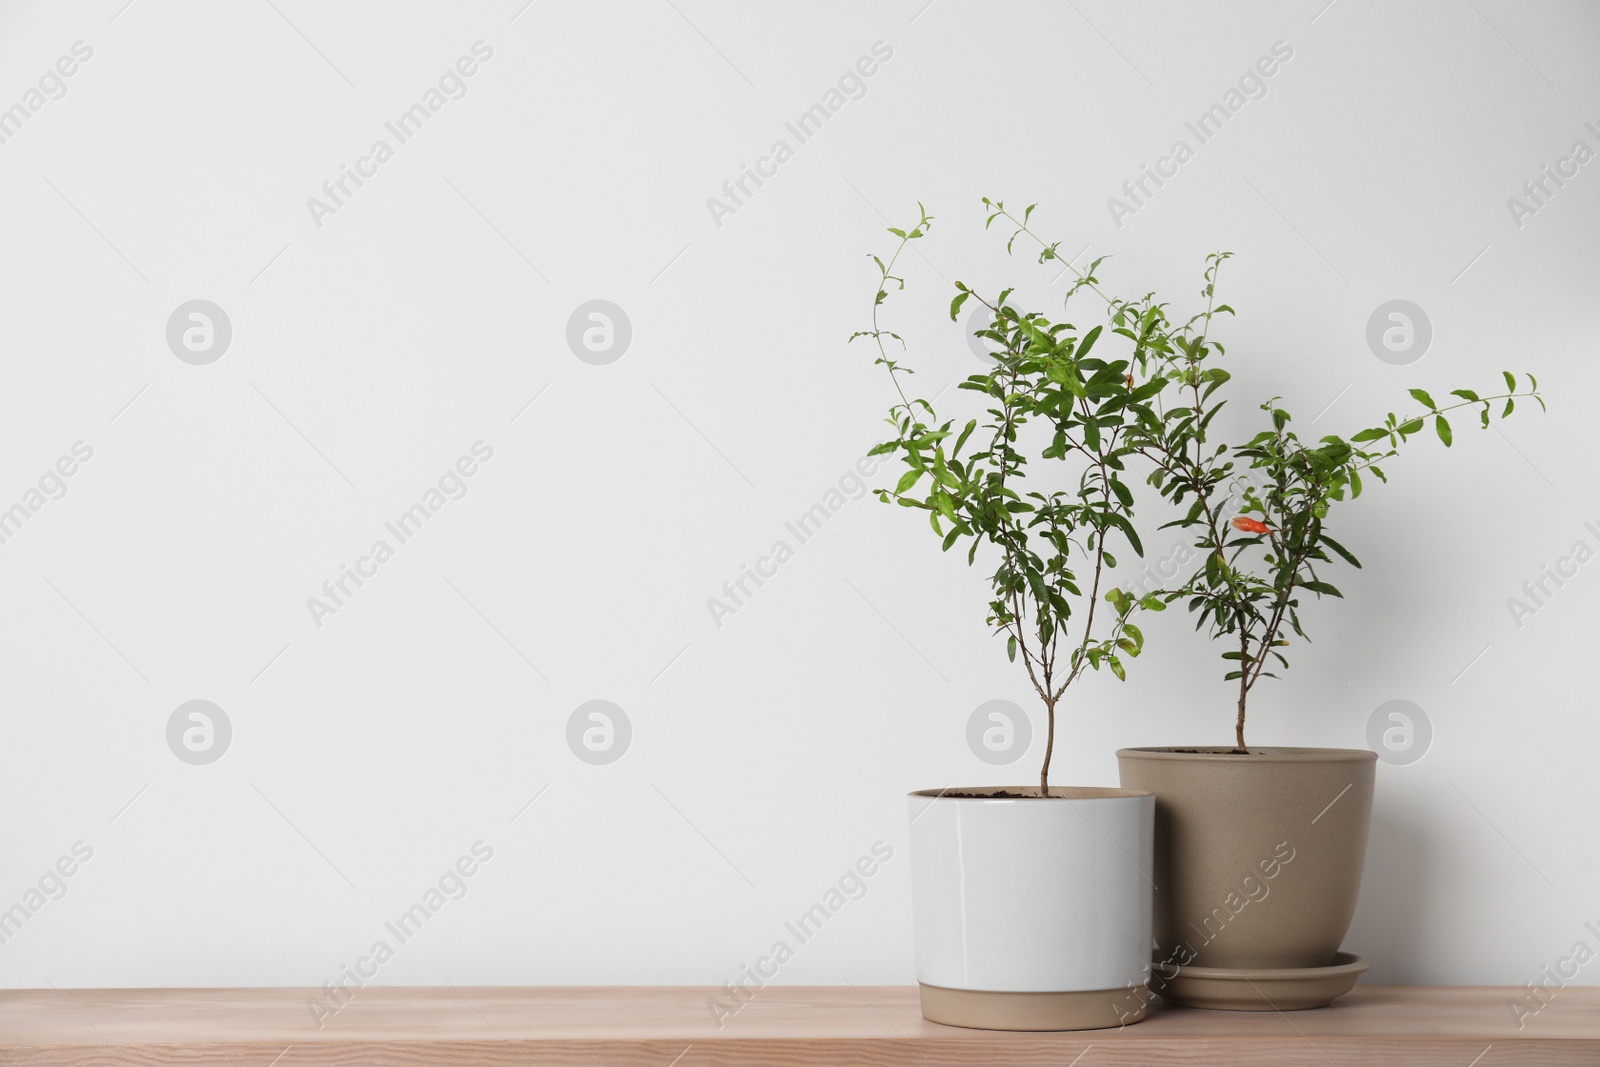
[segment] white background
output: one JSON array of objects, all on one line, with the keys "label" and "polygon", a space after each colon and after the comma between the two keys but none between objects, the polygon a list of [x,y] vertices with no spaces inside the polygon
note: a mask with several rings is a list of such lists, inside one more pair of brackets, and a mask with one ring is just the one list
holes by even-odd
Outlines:
[{"label": "white background", "polygon": [[[785,983],[908,983],[912,977],[903,793],[910,789],[1034,778],[1039,746],[1011,768],[987,768],[966,748],[966,718],[986,699],[1034,700],[983,623],[984,582],[902,510],[853,500],[719,628],[706,606],[882,434],[889,382],[849,332],[866,327],[884,226],[912,222],[919,198],[938,218],[885,322],[907,336],[924,395],[981,368],[944,312],[956,278],[1057,308],[1055,274],[982,230],[981,196],[1042,203],[1035,221],[1071,255],[1089,245],[1111,290],[1194,305],[1206,252],[1236,251],[1221,278],[1240,432],[1258,400],[1281,393],[1305,430],[1348,433],[1408,405],[1405,388],[1496,387],[1502,367],[1536,371],[1551,403],[1483,433],[1461,419],[1453,451],[1425,438],[1333,526],[1367,566],[1339,576],[1349,600],[1305,612],[1319,645],[1256,694],[1252,742],[1362,747],[1374,708],[1412,699],[1433,721],[1432,751],[1411,767],[1381,766],[1364,895],[1347,946],[1371,958],[1371,981],[1522,984],[1599,920],[1593,664],[1600,563],[1591,563],[1518,627],[1506,604],[1600,520],[1592,444],[1600,163],[1590,163],[1519,229],[1506,200],[1600,125],[1600,7],[1575,2],[1112,4],[811,3],[783,8],[690,1],[417,4],[99,0],[0,7],[0,106],[11,106],[80,39],[94,55],[0,150],[0,508],[12,505],[79,439],[94,457],[0,549],[4,772],[0,777],[0,908],[11,907],[79,839],[94,855],[0,950],[4,986],[320,984],[340,974],[479,839],[495,854],[381,973],[391,983],[724,983],[759,956],[878,839],[898,853],[780,974]],[[1124,684],[1094,676],[1068,701],[1055,781],[1112,785],[1119,745],[1228,742],[1232,716],[1221,663],[1175,611],[1146,627],[1153,647]],[[494,458],[336,614],[314,625],[307,602],[479,439]],[[479,39],[494,56],[340,211],[315,225],[306,204]],[[1227,126],[1119,229],[1106,205],[1279,40],[1294,54]],[[1392,368],[1367,349],[1367,316],[1394,297],[1425,308],[1435,340],[1420,364]],[[630,715],[632,748],[610,767],[580,763],[564,741],[571,710],[603,697]],[[591,367],[567,349],[568,315],[596,297],[626,309],[634,340],[619,363]],[[226,709],[234,738],[220,762],[191,767],[166,747],[168,715],[196,697]],[[200,297],[227,310],[234,340],[211,366],[181,363],[164,339],[171,311]],[[894,55],[806,145],[784,130],[880,40]],[[706,201],[782,137],[795,157],[719,227]],[[1171,532],[1150,537],[1153,559],[1180,543]]]}]

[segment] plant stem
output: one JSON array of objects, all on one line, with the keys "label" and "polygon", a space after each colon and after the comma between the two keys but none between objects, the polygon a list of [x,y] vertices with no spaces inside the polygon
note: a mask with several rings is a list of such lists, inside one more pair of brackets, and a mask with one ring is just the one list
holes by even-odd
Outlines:
[{"label": "plant stem", "polygon": [[1047,730],[1047,743],[1040,775],[1040,797],[1046,799],[1049,795],[1049,788],[1048,777],[1053,751],[1053,746],[1055,731],[1055,701],[1047,698],[1046,702],[1048,723]]},{"label": "plant stem", "polygon": [[1247,698],[1250,686],[1249,672],[1245,658],[1248,654],[1249,640],[1248,632],[1242,626],[1240,630],[1241,664],[1239,694],[1237,706],[1236,735],[1236,753],[1248,754],[1244,733]]},{"label": "plant stem", "polygon": [[[899,368],[890,360],[882,339],[884,332],[880,326],[878,312],[882,301],[875,300],[871,315],[872,329],[870,333],[879,350],[880,360],[888,366],[892,383],[901,400],[908,417],[915,420],[914,408],[905,393],[899,379]],[[893,279],[892,272],[900,256],[909,243],[910,238],[902,238],[899,244],[882,270],[881,288],[887,289],[889,281]]]}]

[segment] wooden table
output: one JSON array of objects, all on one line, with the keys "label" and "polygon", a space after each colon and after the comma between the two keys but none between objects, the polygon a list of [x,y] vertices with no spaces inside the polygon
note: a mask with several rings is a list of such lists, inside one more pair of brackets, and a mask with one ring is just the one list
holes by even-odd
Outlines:
[{"label": "wooden table", "polygon": [[1519,1030],[1507,1002],[1524,994],[1517,988],[1362,986],[1329,1009],[1288,1013],[1230,1013],[1156,1007],[1146,1021],[1124,1029],[1067,1034],[998,1033],[943,1027],[922,1020],[912,987],[767,987],[718,1027],[707,1002],[722,990],[684,987],[541,988],[364,988],[318,1027],[306,1002],[325,993],[307,989],[20,990],[0,992],[0,1065],[138,1067],[155,1064],[249,1064],[265,1067],[384,1065],[514,1067],[745,1067],[838,1064],[856,1067],[986,1065],[1072,1067],[1203,1065],[1270,1067],[1405,1064],[1420,1067],[1556,1067],[1600,1064],[1600,988],[1568,986]]}]

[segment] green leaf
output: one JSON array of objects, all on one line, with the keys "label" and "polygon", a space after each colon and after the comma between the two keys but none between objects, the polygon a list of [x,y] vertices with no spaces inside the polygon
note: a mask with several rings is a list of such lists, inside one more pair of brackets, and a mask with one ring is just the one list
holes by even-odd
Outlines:
[{"label": "green leaf", "polygon": [[1429,394],[1424,390],[1417,388],[1409,389],[1409,394],[1420,403],[1424,404],[1431,412],[1437,410],[1437,406]]},{"label": "green leaf", "polygon": [[1107,517],[1109,522],[1120,530],[1128,540],[1137,555],[1142,557],[1144,553],[1141,540],[1132,524],[1122,515],[1113,513]]},{"label": "green leaf", "polygon": [[1207,398],[1231,378],[1228,372],[1220,368],[1211,368],[1204,373],[1204,378],[1208,383],[1202,397]]},{"label": "green leaf", "polygon": [[1341,544],[1325,534],[1320,536],[1320,543],[1331,548],[1347,562],[1358,569],[1362,566],[1355,556]]},{"label": "green leaf", "polygon": [[1451,446],[1453,439],[1452,432],[1449,424],[1443,416],[1436,416],[1435,421],[1435,427],[1439,437],[1446,447]]},{"label": "green leaf", "polygon": [[921,477],[924,472],[921,470],[912,469],[905,472],[898,481],[895,492],[897,495],[905,493],[914,486]]},{"label": "green leaf", "polygon": [[1126,681],[1126,674],[1123,666],[1117,656],[1113,655],[1108,658],[1108,663],[1112,672],[1119,680]]},{"label": "green leaf", "polygon": [[952,301],[950,308],[950,316],[952,321],[956,321],[961,307],[970,295],[970,292],[964,291],[959,293]]},{"label": "green leaf", "polygon": [[1303,588],[1319,594],[1342,598],[1342,594],[1334,587],[1324,582],[1313,580],[1307,580],[1300,583]]},{"label": "green leaf", "polygon": [[977,425],[976,420],[970,420],[962,432],[957,438],[952,455],[959,455],[964,445],[969,437],[973,432]]},{"label": "green leaf", "polygon": [[1362,431],[1352,436],[1351,441],[1358,443],[1363,443],[1385,438],[1389,436],[1389,431],[1381,428],[1371,428]]}]

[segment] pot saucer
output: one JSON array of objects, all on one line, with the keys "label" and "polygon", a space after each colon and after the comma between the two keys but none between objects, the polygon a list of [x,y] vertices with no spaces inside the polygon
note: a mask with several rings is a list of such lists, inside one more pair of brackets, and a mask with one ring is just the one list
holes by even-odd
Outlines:
[{"label": "pot saucer", "polygon": [[1365,959],[1356,954],[1340,951],[1329,966],[1300,968],[1233,968],[1180,966],[1175,977],[1162,984],[1159,979],[1152,983],[1166,1001],[1176,1005],[1217,1010],[1250,1011],[1295,1010],[1324,1007],[1353,988],[1358,978],[1370,966]]}]

